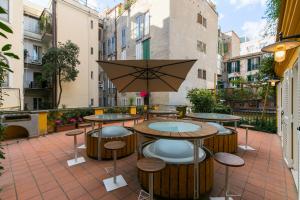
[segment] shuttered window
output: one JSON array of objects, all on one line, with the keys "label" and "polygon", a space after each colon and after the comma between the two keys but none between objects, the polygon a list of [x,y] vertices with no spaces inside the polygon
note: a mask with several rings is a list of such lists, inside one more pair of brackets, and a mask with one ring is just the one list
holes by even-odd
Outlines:
[{"label": "shuttered window", "polygon": [[148,40],[144,40],[143,43],[143,59],[146,60],[150,59],[150,39],[146,39]]}]

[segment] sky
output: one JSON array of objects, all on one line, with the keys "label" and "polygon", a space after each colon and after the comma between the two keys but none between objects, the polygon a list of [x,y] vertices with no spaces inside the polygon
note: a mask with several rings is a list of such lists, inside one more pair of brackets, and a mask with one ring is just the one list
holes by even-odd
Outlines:
[{"label": "sky", "polygon": [[[266,8],[266,0],[211,0],[216,4],[219,15],[219,25],[223,32],[234,30],[239,36],[246,36],[251,39],[260,38],[266,25],[266,21],[264,18],[264,12]],[[88,0],[88,4],[95,6],[102,10],[108,7],[111,7],[116,4],[124,0]],[[47,7],[49,0],[28,0],[34,2],[40,5],[40,6]]]}]

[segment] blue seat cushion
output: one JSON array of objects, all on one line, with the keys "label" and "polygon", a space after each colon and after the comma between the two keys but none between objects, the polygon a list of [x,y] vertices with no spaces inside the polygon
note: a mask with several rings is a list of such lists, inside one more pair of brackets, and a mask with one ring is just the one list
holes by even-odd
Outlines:
[{"label": "blue seat cushion", "polygon": [[228,129],[221,125],[217,123],[211,122],[206,123],[212,126],[213,126],[218,129],[218,135],[227,135],[232,133],[233,132],[229,129]]},{"label": "blue seat cushion", "polygon": [[[193,154],[194,150],[193,149],[194,145],[190,142],[185,140],[176,140],[160,139],[148,145],[143,149],[143,153],[145,157],[154,157],[159,158],[163,160],[167,163],[176,164],[188,164],[193,163],[194,159]],[[203,149],[199,148],[199,160],[200,162],[204,160],[206,155]]]},{"label": "blue seat cushion", "polygon": [[102,130],[102,137],[120,137],[128,135],[132,133],[132,132],[125,128],[121,126],[106,126],[108,127],[103,127]]}]

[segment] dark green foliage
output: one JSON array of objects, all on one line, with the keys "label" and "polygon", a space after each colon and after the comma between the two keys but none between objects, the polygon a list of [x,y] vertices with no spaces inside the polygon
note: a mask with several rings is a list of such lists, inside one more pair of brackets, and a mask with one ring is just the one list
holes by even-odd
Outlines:
[{"label": "dark green foliage", "polygon": [[75,44],[70,41],[68,41],[64,44],[60,42],[58,48],[54,47],[49,49],[43,57],[42,61],[43,65],[43,71],[42,69],[43,78],[46,80],[51,81],[54,76],[58,77],[57,78],[58,83],[59,87],[59,93],[56,105],[57,108],[60,104],[61,97],[62,93],[62,82],[68,82],[75,81],[77,76],[79,72],[77,68],[76,68],[80,63],[78,59],[79,53],[79,47]]},{"label": "dark green foliage", "polygon": [[211,91],[203,89],[198,89],[196,88],[189,91],[188,90],[187,98],[192,104],[192,111],[195,112],[212,112],[215,104],[215,100],[211,92]]},{"label": "dark green foliage", "polygon": [[214,105],[213,112],[215,113],[230,114],[232,111],[231,107],[227,105],[225,105],[221,103],[217,103]]},{"label": "dark green foliage", "polygon": [[124,114],[129,112],[129,107],[110,107],[105,109],[104,108],[104,113],[122,113]]},{"label": "dark green foliage", "polygon": [[266,28],[266,34],[271,34],[275,35],[277,31],[277,23],[280,13],[281,4],[281,0],[267,0],[266,5],[265,16],[267,20],[268,24]]}]

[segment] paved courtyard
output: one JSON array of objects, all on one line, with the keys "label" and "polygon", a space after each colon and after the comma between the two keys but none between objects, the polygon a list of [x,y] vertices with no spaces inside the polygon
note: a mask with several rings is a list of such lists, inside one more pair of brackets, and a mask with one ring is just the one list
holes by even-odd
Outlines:
[{"label": "paved courtyard", "polygon": [[[17,199],[22,200],[29,199],[34,200],[43,199],[48,200],[53,199],[57,200],[68,199],[99,199],[103,200],[126,199],[137,199],[140,188],[136,174],[136,154],[130,156],[117,161],[118,172],[122,174],[128,183],[128,186],[109,193],[105,189],[101,179],[109,177],[104,168],[112,166],[112,161],[98,161],[90,159],[86,157],[87,162],[78,166],[69,168],[66,161],[72,158],[73,142],[73,137],[66,137],[64,132],[61,132],[37,138],[21,140],[20,142],[10,141],[8,145],[4,145],[4,150],[6,153],[6,158],[3,163],[5,169],[4,173],[0,178],[0,188],[2,188],[2,192],[0,192],[0,199],[7,200]],[[242,199],[246,200],[261,200],[259,199],[280,200],[297,199],[297,192],[290,171],[286,166],[283,160],[280,139],[277,135],[264,133],[255,131],[249,131],[249,144],[258,150],[246,153],[239,149],[238,155],[244,157],[246,164],[244,167],[233,169],[230,172],[231,192],[242,194]],[[224,194],[224,167],[215,162],[215,169],[214,186],[211,196],[218,196]],[[244,143],[244,130],[238,128],[239,134],[239,143]],[[83,142],[83,136],[79,136],[79,141]],[[81,155],[85,156],[85,152],[81,151]]]}]

